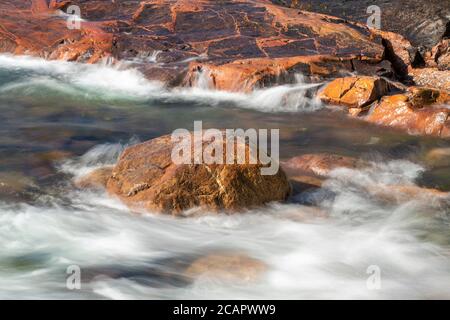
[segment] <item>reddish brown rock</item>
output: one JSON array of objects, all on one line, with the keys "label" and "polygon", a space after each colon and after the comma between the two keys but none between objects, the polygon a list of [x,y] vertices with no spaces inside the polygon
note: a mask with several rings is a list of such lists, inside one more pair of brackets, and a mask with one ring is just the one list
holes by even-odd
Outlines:
[{"label": "reddish brown rock", "polygon": [[424,200],[431,201],[431,199],[444,199],[448,197],[449,193],[440,191],[440,190],[428,188],[423,188],[418,186],[412,185],[385,185],[381,186],[371,185],[366,188],[368,193],[380,200],[384,202],[391,203],[402,203],[414,200],[418,200],[420,199]]},{"label": "reddish brown rock", "polygon": [[307,154],[294,157],[282,163],[283,168],[288,175],[294,175],[305,174],[323,177],[328,176],[329,172],[339,167],[354,168],[360,167],[363,163],[362,161],[355,158],[332,154],[321,153],[317,154]]},{"label": "reddish brown rock", "polygon": [[383,43],[386,49],[385,54],[387,59],[391,62],[396,73],[399,78],[406,81],[409,69],[413,67],[422,65],[424,63],[422,57],[417,49],[418,48],[413,47],[409,40],[408,40],[399,34],[391,32],[374,29],[371,29],[373,33],[378,35],[383,38]]},{"label": "reddish brown rock", "polygon": [[450,39],[444,39],[434,47],[428,52],[425,55],[427,66],[437,68],[442,71],[450,70]]},{"label": "reddish brown rock", "polygon": [[[117,196],[133,209],[145,209],[155,212],[170,213],[174,215],[180,215],[185,210],[196,207],[201,207],[208,210],[221,210],[232,212],[263,205],[272,201],[285,201],[289,195],[291,190],[285,174],[281,169],[274,175],[261,175],[262,164],[251,164],[249,160],[250,154],[250,147],[243,142],[229,143],[224,138],[223,152],[233,146],[241,148],[245,151],[245,161],[241,164],[175,164],[172,160],[171,155],[176,143],[171,141],[171,136],[164,136],[127,148],[123,153],[113,170],[111,178],[107,181],[107,188],[110,193]],[[204,140],[204,148],[210,142]],[[194,151],[191,156],[191,163],[194,156]]]},{"label": "reddish brown rock", "polygon": [[247,255],[232,253],[222,253],[220,254],[213,254],[199,258],[190,265],[185,271],[185,275],[190,278],[197,278],[202,277],[210,279],[218,279],[224,281],[238,281],[253,282],[259,279],[268,268],[264,263],[259,260],[249,257]]},{"label": "reddish brown rock", "polygon": [[[267,0],[221,2],[201,0],[179,1],[108,1],[92,0],[52,1],[49,7],[45,0],[21,1],[5,0],[0,2],[0,52],[35,55],[49,59],[59,59],[93,63],[105,58],[133,61],[133,65],[141,70],[148,78],[162,80],[174,85],[194,83],[199,70],[210,69],[213,85],[225,90],[240,90],[270,84],[275,81],[288,82],[292,80],[292,73],[301,72],[306,76],[331,77],[340,74],[342,70],[353,71],[358,64],[364,70],[363,64],[379,64],[383,59],[384,48],[380,37],[372,35],[366,26],[348,22],[328,16],[301,11],[276,5]],[[80,30],[68,30],[65,16],[58,15],[56,9],[65,9],[68,4],[79,5],[83,20]],[[155,52],[159,52],[156,64],[147,59]]]},{"label": "reddish brown rock", "polygon": [[450,165],[450,148],[434,148],[427,153],[425,157],[425,160],[427,164],[433,167],[449,167]]},{"label": "reddish brown rock", "polygon": [[440,106],[440,104],[431,104],[427,105],[422,103],[418,103],[421,99],[415,99],[413,94],[399,94],[398,95],[388,96],[384,97],[379,104],[374,107],[372,111],[365,119],[370,122],[378,124],[402,129],[411,134],[430,135],[442,137],[450,137],[450,121],[449,117],[450,109]]},{"label": "reddish brown rock", "polygon": [[420,86],[429,87],[450,92],[450,70],[440,70],[437,68],[432,68],[426,67],[428,68],[418,68],[409,70],[409,75],[413,80],[415,84]]},{"label": "reddish brown rock", "polygon": [[281,163],[283,168],[292,184],[293,188],[294,194],[303,192],[307,190],[321,188],[324,181],[332,170],[340,167],[355,168],[364,166],[364,162],[355,158],[333,154],[319,153],[317,154],[307,154],[294,157]]},{"label": "reddish brown rock", "polygon": [[339,78],[334,80],[325,86],[325,87],[319,94],[319,98],[323,101],[327,103],[347,106],[352,109],[358,109],[366,107],[376,101],[389,92],[389,85],[383,78],[369,77],[348,77],[344,78]]}]

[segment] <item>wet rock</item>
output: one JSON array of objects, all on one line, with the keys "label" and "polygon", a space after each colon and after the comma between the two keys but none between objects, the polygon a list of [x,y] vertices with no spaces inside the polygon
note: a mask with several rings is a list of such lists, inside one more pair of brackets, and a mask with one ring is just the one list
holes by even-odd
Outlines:
[{"label": "wet rock", "polygon": [[318,154],[307,154],[294,157],[282,163],[283,168],[289,176],[291,175],[296,176],[302,173],[321,177],[325,177],[329,175],[330,171],[339,167],[354,168],[360,167],[364,162],[355,158],[332,154],[320,153]]},{"label": "wet rock", "polygon": [[[240,157],[241,164],[192,164],[195,157],[202,157],[194,152],[187,156],[187,164],[177,164],[172,161],[171,155],[177,144],[171,141],[171,136],[164,136],[127,148],[123,153],[113,170],[111,178],[107,181],[107,188],[110,193],[117,196],[133,209],[146,209],[152,211],[181,215],[184,210],[199,207],[212,211],[223,210],[229,212],[233,212],[263,205],[268,202],[286,200],[290,193],[290,185],[281,167],[275,175],[262,175],[261,170],[264,166],[259,162],[253,165],[250,161],[251,150],[248,144],[239,140],[235,143],[228,141],[224,134],[222,150],[210,150],[211,153],[223,159],[227,148],[237,147],[245,152],[245,158]],[[203,151],[213,140],[205,139],[203,143]]]},{"label": "wet rock", "polygon": [[330,215],[327,211],[315,206],[298,206],[293,210],[285,209],[286,212],[281,215],[281,217],[294,221],[299,222],[305,222],[320,219],[328,219]]},{"label": "wet rock", "polygon": [[51,150],[53,151],[48,151],[40,153],[36,155],[39,159],[48,163],[52,163],[69,158],[74,156],[74,154],[68,151],[56,150]]},{"label": "wet rock", "polygon": [[411,134],[426,135],[431,135],[441,137],[450,137],[450,121],[449,117],[450,109],[443,107],[441,103],[437,103],[423,104],[423,97],[419,97],[414,94],[399,94],[391,96],[385,96],[371,111],[365,120],[381,125],[398,128],[406,131]]},{"label": "wet rock", "polygon": [[[301,11],[276,5],[267,0],[217,2],[200,0],[176,2],[172,1],[143,2],[139,1],[94,1],[73,0],[69,3],[79,6],[84,20],[79,30],[67,28],[67,18],[56,14],[55,8],[65,8],[67,4],[53,1],[49,8],[46,1],[32,1],[32,6],[24,4],[18,5],[17,1],[5,0],[0,3],[0,25],[0,51],[40,56],[45,58],[94,63],[103,59],[132,61],[132,66],[141,70],[152,79],[165,81],[172,85],[193,84],[198,77],[198,72],[208,69],[211,74],[211,83],[215,88],[230,90],[247,90],[254,87],[292,81],[294,73],[300,72],[309,77],[335,77],[345,71],[353,72],[356,64],[362,71],[365,64],[375,67],[383,60],[384,48],[379,37],[373,35],[366,26],[319,14]],[[155,61],[142,59],[155,54]]]},{"label": "wet rock", "polygon": [[110,178],[112,174],[113,166],[107,166],[100,168],[96,169],[87,175],[77,179],[74,184],[79,188],[84,189],[88,188],[93,189],[105,189],[107,184],[108,179]]},{"label": "wet rock", "polygon": [[425,160],[427,164],[433,167],[446,167],[450,166],[450,148],[434,148],[427,153],[425,157]]},{"label": "wet rock", "polygon": [[372,185],[367,187],[367,192],[378,199],[384,202],[392,204],[392,203],[397,204],[411,201],[421,199],[426,200],[430,202],[434,199],[438,200],[444,200],[449,197],[449,193],[438,190],[437,189],[425,188],[413,185],[384,185],[382,186]]},{"label": "wet rock", "polygon": [[334,80],[325,86],[325,87],[318,95],[321,100],[327,103],[346,106],[352,109],[354,108],[359,109],[365,108],[385,95],[389,92],[389,85],[383,78],[369,77],[348,77],[344,78],[339,78]]},{"label": "wet rock", "polygon": [[331,171],[339,167],[354,168],[364,166],[364,161],[355,158],[332,154],[320,153],[318,154],[307,154],[294,157],[281,163],[282,166],[288,176],[293,188],[293,195],[315,190],[321,188],[323,183],[326,179]]},{"label": "wet rock", "polygon": [[28,189],[32,188],[36,188],[35,181],[31,178],[26,176],[19,172],[0,172],[0,197],[4,196],[8,197],[9,196],[15,196],[22,195],[27,192]]},{"label": "wet rock", "polygon": [[250,257],[246,255],[233,253],[221,253],[217,254],[213,254],[202,257],[193,262],[185,271],[185,275],[190,278],[199,278],[218,279],[224,281],[235,281],[254,282],[259,279],[268,268],[262,261]]},{"label": "wet rock", "polygon": [[288,177],[291,184],[293,188],[293,195],[298,194],[306,191],[310,191],[316,189],[321,188],[324,180],[324,178],[308,175],[293,175]]}]

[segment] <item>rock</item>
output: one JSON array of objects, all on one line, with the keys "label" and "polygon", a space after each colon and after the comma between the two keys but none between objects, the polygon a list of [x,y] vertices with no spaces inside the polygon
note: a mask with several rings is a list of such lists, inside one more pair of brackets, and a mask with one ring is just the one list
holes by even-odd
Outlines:
[{"label": "rock", "polygon": [[[69,2],[52,1],[49,7],[46,1],[33,0],[31,5],[11,0],[5,0],[0,2],[0,52],[35,55],[45,58],[94,63],[107,58],[111,61],[126,60],[134,67],[140,70],[150,79],[164,81],[170,85],[181,85],[194,84],[199,72],[209,71],[211,85],[219,89],[232,90],[249,90],[254,87],[266,86],[276,81],[280,83],[292,81],[295,73],[300,72],[314,79],[334,77],[345,71],[352,73],[357,65],[363,71],[366,65],[374,70],[383,60],[384,48],[380,37],[373,35],[365,25],[353,23],[325,15],[301,11],[276,5],[267,0],[236,0],[223,2],[194,0],[190,1],[129,1],[71,0],[70,4],[80,6],[83,20],[80,30],[67,28],[67,17],[56,14],[56,8],[65,9]],[[157,57],[151,61],[150,56]]]},{"label": "rock", "polygon": [[278,217],[298,222],[303,222],[316,221],[319,219],[327,219],[331,216],[328,212],[321,208],[314,206],[310,206],[298,205],[291,209],[286,209],[277,216]]},{"label": "rock", "polygon": [[425,55],[426,63],[428,67],[437,68],[442,71],[450,70],[450,39],[444,39],[434,47],[428,52]]},{"label": "rock", "polygon": [[304,10],[322,13],[339,17],[346,20],[355,21],[366,24],[373,11],[369,13],[367,12],[370,7],[374,5],[379,6],[381,13],[381,29],[400,34],[411,42],[415,46],[432,46],[439,42],[449,23],[450,9],[448,1],[436,0],[422,1],[424,0],[399,0],[395,1],[377,0],[347,0],[343,1],[329,0],[272,0],[273,2],[290,6]]},{"label": "rock", "polygon": [[318,154],[307,154],[294,157],[281,163],[284,170],[288,176],[293,188],[293,195],[303,193],[303,192],[320,188],[327,177],[332,170],[340,167],[355,168],[364,166],[364,162],[355,158],[331,154],[320,153]]},{"label": "rock", "polygon": [[364,165],[364,162],[358,159],[350,157],[332,154],[319,153],[317,154],[307,154],[294,157],[282,163],[283,168],[289,176],[297,176],[304,174],[321,177],[327,177],[331,171],[339,167],[354,168],[360,167]]},{"label": "rock", "polygon": [[308,175],[294,175],[288,177],[292,186],[294,195],[307,191],[317,189],[322,187],[323,182],[325,179],[321,177],[312,176]]},{"label": "rock", "polygon": [[449,193],[440,191],[436,189],[424,188],[418,186],[412,185],[385,185],[381,186],[371,185],[367,187],[367,190],[371,195],[384,202],[397,204],[419,199],[424,199],[430,202],[434,199],[444,199],[448,197]]},{"label": "rock", "polygon": [[339,78],[334,80],[325,86],[325,87],[318,95],[321,100],[327,103],[348,106],[346,107],[361,109],[368,106],[372,103],[376,101],[389,92],[389,85],[383,78],[367,77],[348,77],[344,78]]},{"label": "rock", "polygon": [[[232,212],[263,205],[272,201],[283,201],[287,199],[290,193],[290,185],[281,167],[275,175],[262,175],[260,170],[264,167],[260,162],[252,165],[249,160],[250,146],[239,140],[235,145],[244,150],[246,157],[242,164],[175,164],[171,158],[171,154],[178,143],[171,141],[171,136],[164,136],[127,148],[123,153],[113,170],[112,175],[107,184],[107,188],[110,193],[117,196],[132,208],[137,209],[142,208],[152,211],[181,215],[183,211],[191,208],[198,207],[214,211],[221,210]],[[226,149],[234,144],[230,141],[224,140],[222,152],[217,149],[218,155],[222,158]],[[189,162],[192,163],[195,153],[193,152]],[[209,142],[205,140],[203,145],[205,149]]]},{"label": "rock", "polygon": [[213,254],[202,257],[193,262],[185,271],[185,275],[190,278],[201,278],[218,279],[224,281],[235,281],[254,282],[259,279],[268,268],[264,263],[259,260],[249,257],[247,255],[232,253],[221,253],[219,254]]},{"label": "rock", "polygon": [[419,108],[428,105],[436,104],[437,105],[444,105],[450,103],[450,93],[431,88],[412,86],[414,87],[408,87],[406,93],[409,97],[409,101],[415,106]]},{"label": "rock", "polygon": [[113,166],[107,166],[96,169],[87,175],[80,178],[75,181],[75,185],[79,188],[83,189],[87,188],[96,189],[105,189],[107,184],[108,179],[110,178],[112,174]]},{"label": "rock", "polygon": [[440,70],[437,68],[432,68],[426,67],[428,68],[418,68],[409,70],[409,75],[413,80],[416,85],[420,86],[429,87],[445,91],[450,92],[450,70]]},{"label": "rock", "polygon": [[391,32],[373,29],[372,32],[383,38],[383,43],[386,49],[385,54],[385,58],[391,62],[398,78],[404,81],[409,80],[408,75],[409,69],[413,67],[424,66],[423,58],[417,48],[413,47],[411,43],[405,38],[399,34]]},{"label": "rock", "polygon": [[426,105],[422,103],[417,104],[422,98],[413,98],[416,96],[409,94],[398,94],[391,96],[386,96],[377,104],[365,118],[365,120],[381,125],[393,127],[404,130],[411,134],[430,135],[441,137],[450,137],[450,121],[449,117],[450,109],[438,106],[441,104],[434,104]]},{"label": "rock", "polygon": [[36,157],[43,161],[48,163],[52,163],[66,159],[74,156],[74,154],[68,151],[56,150],[51,150],[53,151],[48,151],[40,153],[37,154]]},{"label": "rock", "polygon": [[30,177],[28,177],[19,172],[0,172],[0,198],[3,196],[16,196],[20,194],[24,194],[28,189],[32,188],[36,188],[36,184],[34,180]]},{"label": "rock", "polygon": [[434,148],[427,153],[425,157],[425,160],[427,164],[433,167],[446,167],[450,166],[450,148]]}]

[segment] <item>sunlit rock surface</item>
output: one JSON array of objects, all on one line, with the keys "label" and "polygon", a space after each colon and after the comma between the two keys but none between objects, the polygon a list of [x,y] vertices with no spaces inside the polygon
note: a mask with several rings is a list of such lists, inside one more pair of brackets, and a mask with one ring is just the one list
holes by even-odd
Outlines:
[{"label": "sunlit rock surface", "polygon": [[319,98],[323,101],[328,103],[346,106],[349,108],[354,108],[361,109],[368,106],[373,102],[385,95],[389,92],[389,85],[383,78],[367,77],[348,77],[346,78],[339,78],[326,85],[322,92],[319,93]]},{"label": "sunlit rock surface", "polygon": [[389,126],[405,130],[411,134],[431,135],[446,138],[450,137],[450,120],[449,118],[450,110],[444,106],[449,103],[448,96],[442,93],[443,98],[430,99],[418,96],[416,92],[411,94],[406,93],[383,97],[380,103],[375,106],[369,115],[365,118],[367,121],[382,125]]}]

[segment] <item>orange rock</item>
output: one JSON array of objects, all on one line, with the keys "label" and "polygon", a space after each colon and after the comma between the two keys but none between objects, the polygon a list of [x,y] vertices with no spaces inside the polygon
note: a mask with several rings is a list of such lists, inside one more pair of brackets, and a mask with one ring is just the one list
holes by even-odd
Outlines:
[{"label": "orange rock", "polygon": [[374,107],[372,111],[364,120],[378,124],[397,128],[405,130],[411,134],[432,135],[442,137],[450,137],[448,130],[450,126],[449,117],[450,109],[432,105],[420,105],[414,104],[416,101],[406,94],[397,94],[399,95],[388,96],[384,97],[379,104]]},{"label": "orange rock", "polygon": [[431,201],[432,198],[445,198],[449,196],[449,193],[440,191],[436,189],[424,188],[412,185],[387,185],[380,186],[372,185],[367,187],[367,191],[372,195],[385,202],[394,203],[400,203],[410,201],[416,199],[425,199]]},{"label": "orange rock", "polygon": [[[127,148],[123,153],[113,170],[111,178],[107,181],[107,190],[112,194],[117,196],[133,209],[143,209],[176,215],[181,215],[185,210],[197,207],[215,211],[222,210],[233,212],[263,205],[272,201],[285,201],[291,193],[291,187],[281,167],[275,175],[261,175],[261,169],[263,165],[259,162],[255,164],[250,163],[250,147],[245,142],[236,142],[233,147],[238,147],[245,151],[245,157],[241,164],[177,164],[172,161],[172,152],[177,144],[171,141],[171,136],[164,136]],[[225,139],[221,155],[225,157],[225,151],[233,145]],[[193,163],[195,151],[191,153],[190,163]]]},{"label": "orange rock", "polygon": [[408,69],[416,65],[421,63],[423,59],[417,49],[413,47],[409,40],[408,40],[399,34],[387,31],[375,29],[370,30],[375,34],[379,35],[383,38],[386,51],[386,57],[393,65],[395,71],[400,78],[405,78],[408,73]]},{"label": "orange rock", "polygon": [[212,254],[198,259],[189,266],[185,272],[186,277],[197,278],[201,277],[224,280],[227,281],[238,281],[253,282],[260,278],[267,269],[267,266],[262,262],[256,259],[247,256],[247,255],[232,253],[223,253],[219,254]]},{"label": "orange rock", "polygon": [[389,92],[389,84],[383,78],[366,77],[348,77],[346,78],[339,78],[334,80],[328,84],[326,86],[319,94],[319,98],[324,102],[333,104],[342,105],[352,108],[362,108],[366,107]]},{"label": "orange rock", "polygon": [[328,176],[329,172],[339,167],[356,168],[364,165],[363,161],[350,157],[331,154],[320,153],[318,154],[307,154],[294,157],[282,163],[283,168],[289,176],[295,177],[305,175],[324,177]]},{"label": "orange rock", "polygon": [[450,39],[442,39],[435,47],[434,46],[426,56],[426,60],[427,66],[437,68],[442,71],[450,70]]}]

